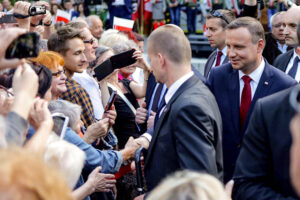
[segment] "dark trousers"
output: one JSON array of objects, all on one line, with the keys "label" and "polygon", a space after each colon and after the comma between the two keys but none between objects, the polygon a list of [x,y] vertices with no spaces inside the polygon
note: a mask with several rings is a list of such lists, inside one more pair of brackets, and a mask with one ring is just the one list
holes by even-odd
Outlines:
[{"label": "dark trousers", "polygon": [[187,22],[188,32],[191,33],[195,33],[196,29],[195,26],[196,28],[196,20],[197,12],[197,8],[193,7],[187,7]]},{"label": "dark trousers", "polygon": [[170,8],[170,13],[171,23],[176,25],[179,26],[180,26],[180,6],[178,6]]}]

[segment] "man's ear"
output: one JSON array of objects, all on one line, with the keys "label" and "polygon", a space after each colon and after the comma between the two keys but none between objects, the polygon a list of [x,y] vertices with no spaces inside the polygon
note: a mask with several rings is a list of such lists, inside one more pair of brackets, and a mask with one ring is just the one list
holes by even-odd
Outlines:
[{"label": "man's ear", "polygon": [[164,66],[166,62],[165,57],[163,54],[159,53],[157,53],[158,58],[159,60],[159,64],[162,66]]},{"label": "man's ear", "polygon": [[258,44],[257,54],[258,53],[262,53],[265,46],[265,43],[263,39],[259,39]]}]

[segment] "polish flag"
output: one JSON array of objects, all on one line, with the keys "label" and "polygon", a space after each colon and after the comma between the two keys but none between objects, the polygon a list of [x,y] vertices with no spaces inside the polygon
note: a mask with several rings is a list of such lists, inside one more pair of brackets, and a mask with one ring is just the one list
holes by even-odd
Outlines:
[{"label": "polish flag", "polygon": [[59,10],[58,8],[56,16],[56,22],[62,22],[66,23],[66,24],[70,22],[71,18],[71,14],[69,14],[69,13],[62,10]]},{"label": "polish flag", "polygon": [[114,17],[113,24],[113,29],[119,30],[132,31],[133,25],[134,25],[134,21],[132,20],[130,20],[122,18]]}]

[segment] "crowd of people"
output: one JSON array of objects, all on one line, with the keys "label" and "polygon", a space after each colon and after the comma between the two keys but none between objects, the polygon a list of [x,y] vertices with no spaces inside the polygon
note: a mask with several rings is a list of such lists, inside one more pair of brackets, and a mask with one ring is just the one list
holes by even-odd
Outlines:
[{"label": "crowd of people", "polygon": [[[281,1],[288,10],[272,15],[270,22],[272,28],[270,33],[265,33],[263,26],[255,17],[258,3],[254,0],[245,0],[243,16],[238,17],[230,10],[216,9],[206,15],[206,36],[211,46],[215,49],[208,58],[203,75],[191,65],[192,54],[190,43],[182,29],[174,24],[166,24],[155,29],[147,39],[148,59],[144,57],[144,38],[133,31],[103,30],[103,22],[98,15],[80,16],[67,24],[55,23],[51,10],[53,6],[43,1],[32,3],[18,0],[12,7],[4,6],[15,18],[17,22],[1,24],[0,34],[0,128],[0,199],[64,199],[123,200],[160,199],[175,200],[180,199],[235,200],[300,199],[300,108],[299,104],[300,58],[300,7],[289,0]],[[47,13],[29,16],[27,11],[34,6],[45,6]],[[134,158],[139,151],[144,151],[141,165],[135,166]],[[38,33],[40,39],[29,42],[21,36]],[[140,178],[145,178],[145,185],[138,189]],[[39,50],[37,56],[30,56],[32,49]],[[107,73],[107,68],[119,65],[123,67],[113,69]],[[21,46],[12,41],[25,42]],[[142,167],[143,173],[134,172]],[[7,14],[0,12],[0,19]],[[111,102],[114,92],[117,96]],[[100,79],[99,75],[108,74]],[[129,58],[127,52],[133,52]],[[133,64],[126,64],[133,59]]]}]

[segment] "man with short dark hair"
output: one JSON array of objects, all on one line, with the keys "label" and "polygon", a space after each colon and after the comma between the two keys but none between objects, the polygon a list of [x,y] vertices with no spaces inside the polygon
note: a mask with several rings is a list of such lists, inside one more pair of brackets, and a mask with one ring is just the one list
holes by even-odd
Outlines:
[{"label": "man with short dark hair", "polygon": [[210,71],[213,67],[217,67],[223,64],[225,64],[229,62],[227,55],[227,48],[225,44],[225,38],[226,36],[225,29],[228,24],[235,19],[234,13],[230,11],[226,10],[220,10],[222,9],[214,11],[213,11],[209,14],[206,17],[206,30],[205,35],[206,35],[211,46],[212,47],[216,49],[211,54],[208,58],[206,64],[205,63],[204,76],[207,78],[210,72]]},{"label": "man with short dark hair", "polygon": [[222,68],[213,68],[208,79],[207,84],[215,96],[221,113],[223,125],[223,137],[224,181],[225,183],[231,179],[234,171],[235,165],[241,146],[244,133],[248,125],[248,122],[255,104],[258,99],[295,85],[295,81],[269,64],[263,59],[262,54],[265,42],[264,37],[264,30],[260,22],[253,18],[249,17],[241,17],[231,22],[226,28],[226,37],[227,53],[230,63],[223,65]]},{"label": "man with short dark hair", "polygon": [[87,62],[87,59],[84,53],[85,49],[83,38],[80,30],[75,29],[68,26],[64,26],[51,36],[48,42],[48,49],[55,51],[61,54],[64,59],[65,63],[66,75],[67,76],[66,83],[67,91],[63,93],[61,97],[62,99],[70,101],[79,105],[82,107],[82,113],[81,118],[86,128],[90,125],[95,122],[94,110],[89,96],[82,86],[72,79],[75,72],[82,73],[84,69]]},{"label": "man with short dark hair", "polygon": [[[247,129],[240,154],[237,160],[237,164],[234,176],[234,186],[232,196],[234,200],[267,200],[271,199],[282,200],[295,200],[299,199],[295,191],[299,193],[299,165],[297,166],[299,162],[299,136],[299,132],[295,130],[296,126],[299,129],[299,121],[299,116],[291,123],[292,118],[296,113],[296,109],[299,109],[299,94],[300,88],[297,84],[295,87],[287,89],[257,101]],[[292,139],[290,129],[290,124],[292,125],[293,139],[293,147],[291,148]],[[298,28],[298,34],[300,34],[300,28]],[[295,184],[292,187],[291,183]]]}]

